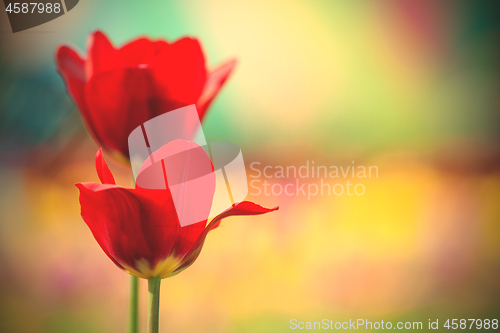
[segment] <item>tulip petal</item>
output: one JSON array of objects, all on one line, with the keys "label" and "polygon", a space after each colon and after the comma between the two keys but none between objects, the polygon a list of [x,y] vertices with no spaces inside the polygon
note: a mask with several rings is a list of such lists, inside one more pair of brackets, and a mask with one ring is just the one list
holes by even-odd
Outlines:
[{"label": "tulip petal", "polygon": [[60,46],[56,53],[56,66],[66,85],[68,93],[79,109],[85,113],[83,91],[84,93],[84,86],[86,81],[84,65],[85,61],[72,49],[66,46]]},{"label": "tulip petal", "polygon": [[233,70],[237,62],[235,59],[233,59],[219,66],[208,75],[203,91],[197,103],[197,107],[199,115],[201,120],[203,120],[207,110],[211,103],[218,93],[223,85],[226,81]]},{"label": "tulip petal", "polygon": [[180,259],[184,258],[196,242],[197,240],[204,231],[206,226],[207,220],[188,225],[180,228],[177,237],[175,245],[172,249],[171,255],[175,257]]},{"label": "tulip petal", "polygon": [[86,77],[89,79],[94,75],[114,69],[119,68],[123,66],[121,59],[118,52],[109,40],[105,34],[99,31],[97,31],[90,35],[88,43],[88,57],[85,64]]},{"label": "tulip petal", "polygon": [[63,46],[58,49],[56,56],[56,63],[59,72],[65,83],[68,93],[80,111],[81,115],[86,126],[90,133],[99,144],[101,141],[100,133],[97,131],[85,105],[85,87],[86,81],[85,62],[75,51],[68,47]]},{"label": "tulip petal", "polygon": [[201,95],[206,79],[205,58],[200,44],[197,39],[187,38],[182,38],[164,48],[164,51],[156,56],[153,64],[154,70],[154,76],[161,89],[158,92],[170,99],[180,102],[184,106],[195,104]]},{"label": "tulip petal", "polygon": [[270,208],[266,208],[259,205],[255,203],[248,201],[244,201],[234,204],[233,206],[220,214],[213,219],[210,223],[211,227],[209,231],[213,230],[220,226],[220,224],[223,218],[230,216],[242,215],[246,216],[253,215],[259,215],[271,212],[279,209],[279,207]]},{"label": "tulip petal", "polygon": [[102,184],[111,184],[115,185],[116,183],[114,178],[107,164],[107,163],[103,157],[102,148],[100,148],[96,154],[96,168],[98,175],[99,178]]},{"label": "tulip petal", "polygon": [[154,41],[155,52],[155,56],[159,55],[160,54],[168,48],[170,44],[167,41],[163,40],[159,40],[155,42]]},{"label": "tulip petal", "polygon": [[[176,240],[179,228],[179,221],[177,212],[173,201],[171,192],[168,188],[164,190],[149,190],[138,187],[135,189],[126,189],[126,191],[135,197],[140,203],[141,219],[134,222],[140,224],[140,229],[145,240],[151,252],[149,257],[144,257],[145,261],[150,264],[152,270],[158,262],[169,256]],[[102,154],[102,148],[96,153],[96,167],[99,177],[103,183],[114,182],[114,178]]]},{"label": "tulip petal", "polygon": [[275,207],[270,209],[248,201],[244,201],[234,205],[214,218],[198,238],[187,255],[182,260],[177,268],[171,273],[164,277],[169,277],[177,274],[191,265],[196,260],[200,253],[207,235],[208,233],[219,225],[221,220],[229,216],[244,215],[259,215],[271,212],[279,209],[279,207]]},{"label": "tulip petal", "polygon": [[152,267],[169,256],[175,243],[180,227],[179,221],[177,215],[175,206],[169,189],[163,190],[154,190],[137,188],[133,190],[130,190],[141,203],[141,208],[143,215],[142,219],[139,221],[141,233],[143,234],[151,251],[151,257],[147,258],[153,265]]},{"label": "tulip petal", "polygon": [[76,185],[80,190],[80,196],[81,214],[100,246],[123,267],[135,267],[137,261],[143,258],[150,258],[151,254],[147,243],[142,233],[140,232],[139,223],[141,219],[141,206],[139,201],[129,190],[122,188],[113,188],[96,191],[92,189],[91,184],[84,183]]},{"label": "tulip petal", "polygon": [[149,278],[157,264],[168,257],[177,236],[179,225],[169,191],[165,190],[126,189],[118,186],[103,185],[92,183],[82,183],[76,185],[80,190],[81,215],[91,231],[94,237],[103,250],[119,268],[125,269],[131,273],[144,278]]},{"label": "tulip petal", "polygon": [[234,204],[233,206],[215,217],[207,227],[210,231],[216,228],[220,225],[222,219],[230,216],[245,215],[259,215],[271,212],[279,209],[279,207],[270,208],[266,208],[259,205],[255,203],[248,201],[244,201]]},{"label": "tulip petal", "polygon": [[123,156],[128,157],[128,135],[138,126],[156,116],[183,106],[175,100],[165,100],[159,92],[151,73],[153,69],[121,68],[96,75],[85,85],[85,100],[88,110],[90,120],[94,125],[95,131],[99,133],[99,142],[109,150],[120,152]]},{"label": "tulip petal", "polygon": [[106,210],[102,205],[108,204],[104,202],[100,203],[97,196],[95,194],[95,190],[101,185],[94,183],[80,183],[76,185],[80,192],[81,216],[91,231],[96,241],[108,257],[121,269],[125,269],[124,266],[125,260],[117,256],[113,248],[112,239],[108,235],[106,214],[102,212]]},{"label": "tulip petal", "polygon": [[153,59],[156,53],[155,43],[146,38],[139,38],[125,45],[119,49],[119,53],[124,65],[131,67],[137,67],[140,65],[148,65]]}]

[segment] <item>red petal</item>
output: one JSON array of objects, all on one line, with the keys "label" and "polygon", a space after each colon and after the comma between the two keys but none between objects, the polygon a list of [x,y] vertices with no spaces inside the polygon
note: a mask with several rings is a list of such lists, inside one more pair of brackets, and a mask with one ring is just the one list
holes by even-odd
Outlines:
[{"label": "red petal", "polygon": [[98,175],[99,178],[102,184],[111,184],[115,185],[116,183],[114,178],[103,156],[102,152],[102,148],[100,148],[96,154],[96,168]]},{"label": "red petal", "polygon": [[230,216],[241,215],[258,215],[263,214],[274,211],[279,209],[279,207],[269,209],[261,206],[252,202],[244,201],[234,205],[213,219],[203,232],[198,238],[192,247],[189,253],[184,257],[182,261],[179,265],[175,270],[172,275],[178,274],[183,270],[187,268],[196,260],[200,253],[207,235],[210,230],[212,230],[219,225],[221,220],[225,218]]},{"label": "red petal", "polygon": [[146,161],[138,172],[136,183],[136,188],[160,188],[165,185],[169,187],[176,208],[176,213],[181,226],[170,256],[181,259],[186,255],[205,228],[208,216],[210,212],[215,188],[215,177],[213,165],[209,157],[202,147],[192,141],[174,140],[154,152]]},{"label": "red petal", "polygon": [[84,60],[72,49],[65,46],[60,46],[56,53],[56,65],[60,74],[65,82],[68,93],[82,113],[85,113],[83,91],[86,80],[84,66]]},{"label": "red petal", "polygon": [[179,102],[184,106],[196,103],[202,92],[206,79],[205,59],[200,45],[197,39],[183,38],[166,47],[166,49],[155,57],[153,66],[156,82],[160,85],[162,94],[165,94],[169,100],[173,100]]},{"label": "red petal", "polygon": [[93,234],[96,240],[107,255],[121,268],[128,266],[140,271],[138,261],[146,261],[152,269],[160,261],[168,257],[177,235],[179,224],[169,190],[156,190],[126,189],[118,186],[108,185],[101,185],[93,183],[76,184],[80,191],[81,215]]},{"label": "red petal", "polygon": [[153,59],[156,53],[156,48],[155,43],[146,38],[140,38],[129,43],[123,46],[119,51],[119,53],[125,66],[136,67],[142,64],[149,64]]},{"label": "red petal", "polygon": [[128,68],[115,70],[97,75],[86,85],[86,103],[98,131],[103,137],[103,144],[115,150],[119,150],[123,155],[128,156],[128,136],[132,130],[146,121],[156,116],[183,106],[177,102],[163,99],[151,74],[151,69]]},{"label": "red petal", "polygon": [[132,205],[128,200],[111,200],[106,197],[112,197],[113,192],[101,191],[96,191],[101,185],[93,183],[76,184],[80,191],[81,216],[88,226],[97,242],[109,258],[120,268],[125,269],[122,265],[126,265],[134,267],[134,260],[129,260],[128,255],[124,255],[122,249],[124,246],[120,243],[126,243],[126,236],[121,239],[118,237],[116,228],[113,222],[115,221],[118,223],[122,222],[121,215],[126,215],[127,220],[134,217]]},{"label": "red petal", "polygon": [[197,103],[198,115],[199,113],[201,121],[205,115],[208,108],[215,97],[227,79],[234,68],[236,64],[236,60],[234,59],[229,61],[218,67],[210,73],[209,73],[201,96]]},{"label": "red petal", "polygon": [[141,209],[143,213],[142,219],[139,221],[141,230],[146,240],[151,251],[151,258],[148,260],[153,263],[152,267],[159,261],[168,257],[173,249],[175,243],[179,232],[180,226],[175,207],[170,190],[154,190],[137,188],[131,191],[141,203]]},{"label": "red petal", "polygon": [[122,67],[122,62],[118,52],[110,42],[106,35],[99,31],[97,31],[90,35],[88,46],[88,57],[85,64],[86,77],[89,79],[94,75],[114,69]]},{"label": "red petal", "polygon": [[120,152],[123,156],[128,157],[128,135],[139,125],[156,116],[183,106],[176,101],[164,100],[162,94],[158,92],[158,88],[151,74],[152,69],[122,68],[99,74],[93,77],[85,87],[85,100],[90,118],[102,146],[108,150]]},{"label": "red petal", "polygon": [[167,49],[170,44],[167,41],[163,40],[159,40],[155,42],[154,41],[155,51],[155,55],[159,55],[160,54]]},{"label": "red petal", "polygon": [[207,220],[192,224],[182,227],[180,227],[175,244],[172,249],[171,255],[180,259],[185,257],[189,252],[198,239],[203,233],[205,229]]},{"label": "red petal", "polygon": [[85,61],[73,50],[65,46],[63,46],[58,49],[56,56],[56,63],[59,71],[65,82],[68,93],[75,103],[79,110],[86,126],[91,134],[97,142],[101,141],[86,107],[84,93],[86,81],[85,66]]}]

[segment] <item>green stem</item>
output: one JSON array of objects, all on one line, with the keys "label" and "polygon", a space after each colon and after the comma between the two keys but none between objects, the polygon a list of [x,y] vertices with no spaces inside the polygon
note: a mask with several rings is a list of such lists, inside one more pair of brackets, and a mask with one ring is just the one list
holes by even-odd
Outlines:
[{"label": "green stem", "polygon": [[148,281],[149,300],[148,307],[148,328],[147,333],[159,333],[159,305],[160,289],[161,277],[157,276],[158,277],[149,278]]},{"label": "green stem", "polygon": [[128,333],[139,333],[139,329],[138,300],[139,282],[139,278],[135,276],[131,276],[130,283],[130,297],[129,312]]}]

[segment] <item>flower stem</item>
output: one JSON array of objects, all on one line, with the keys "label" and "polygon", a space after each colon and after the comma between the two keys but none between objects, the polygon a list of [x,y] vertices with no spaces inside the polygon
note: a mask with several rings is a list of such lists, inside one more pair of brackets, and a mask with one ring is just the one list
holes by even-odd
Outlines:
[{"label": "flower stem", "polygon": [[147,333],[159,333],[159,305],[160,289],[161,277],[157,276],[158,277],[149,278],[148,281],[149,300],[148,307],[148,328]]},{"label": "flower stem", "polygon": [[130,283],[130,299],[129,310],[128,333],[139,333],[138,299],[139,283],[139,278],[135,276],[131,276]]}]

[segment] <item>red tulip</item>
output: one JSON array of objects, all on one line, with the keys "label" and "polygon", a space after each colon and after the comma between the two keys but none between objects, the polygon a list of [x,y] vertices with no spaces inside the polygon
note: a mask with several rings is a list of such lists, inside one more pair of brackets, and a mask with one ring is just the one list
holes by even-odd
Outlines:
[{"label": "red tulip", "polygon": [[172,198],[170,190],[155,190],[139,188],[129,189],[116,185],[114,178],[103,157],[101,148],[96,155],[96,169],[102,184],[94,183],[80,183],[76,185],[80,191],[81,215],[93,234],[97,242],[112,261],[120,268],[133,275],[147,279],[159,276],[163,279],[177,274],[191,265],[198,258],[208,232],[217,227],[222,219],[234,215],[257,215],[267,213],[279,208],[268,209],[254,203],[246,201],[235,204],[231,207],[208,222],[207,220],[181,227]]},{"label": "red tulip", "polygon": [[88,129],[98,144],[114,157],[128,165],[128,136],[133,129],[150,119],[169,111],[185,106],[195,104],[201,121],[211,102],[217,94],[234,67],[235,61],[231,60],[211,71],[207,71],[204,54],[197,39],[183,38],[171,43],[163,40],[153,41],[146,38],[139,38],[117,49],[102,32],[97,31],[90,36],[88,52],[86,59],[80,57],[76,51],[66,46],[61,46],[56,53],[56,62],[58,70],[65,82],[68,93],[78,107]]}]

